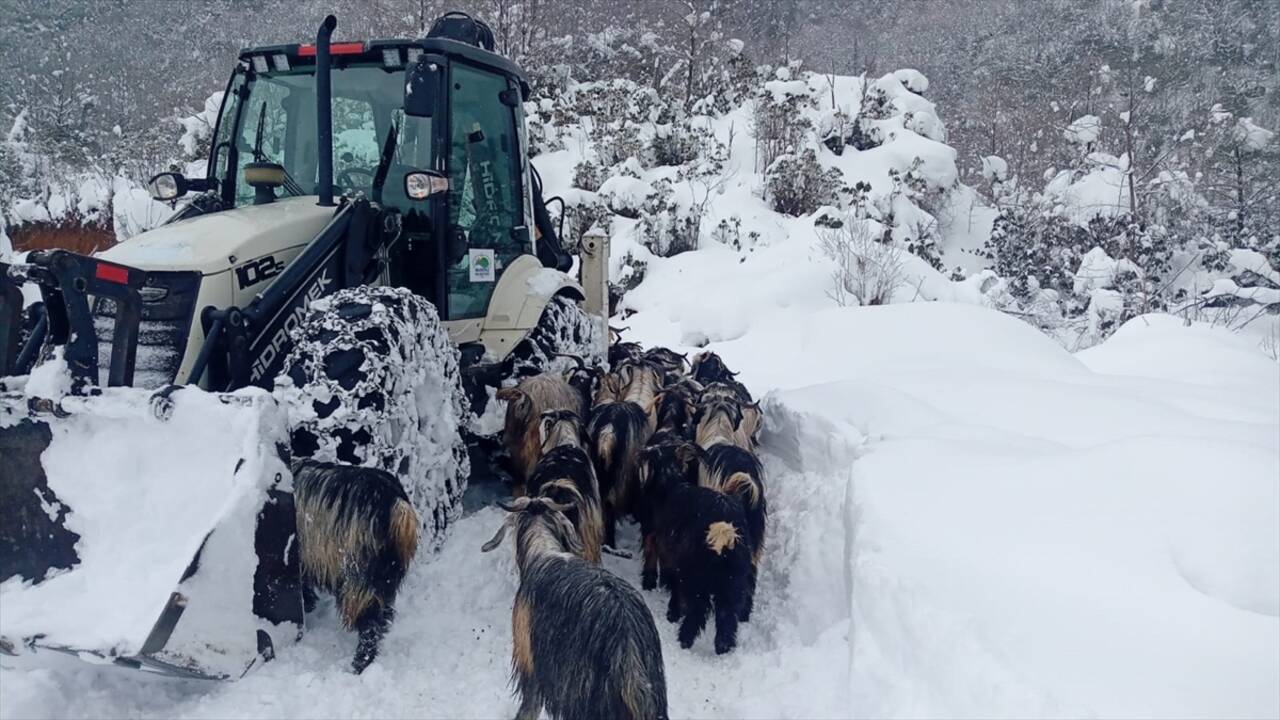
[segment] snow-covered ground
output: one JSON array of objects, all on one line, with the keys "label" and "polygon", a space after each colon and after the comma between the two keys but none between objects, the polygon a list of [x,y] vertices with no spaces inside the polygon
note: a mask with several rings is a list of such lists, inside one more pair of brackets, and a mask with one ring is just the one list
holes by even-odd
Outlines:
[{"label": "snow-covered ground", "polygon": [[[1104,344],[1074,357],[1026,324],[975,305],[915,304],[768,315],[716,348],[767,401],[766,459],[772,528],[757,610],[733,655],[716,657],[706,636],[690,651],[681,650],[663,617],[664,595],[645,593],[662,634],[673,717],[1019,716],[1275,717],[1280,705],[1280,368],[1240,336],[1153,316],[1136,319]],[[517,709],[509,691],[510,607],[517,582],[509,549],[485,555],[478,550],[500,521],[499,511],[486,509],[460,520],[438,555],[425,558],[411,573],[381,659],[360,677],[347,672],[355,638],[340,631],[330,603],[322,606],[301,643],[235,684],[179,682],[86,665],[0,670],[0,713],[5,717],[504,717]],[[638,337],[679,345],[680,322],[654,308],[628,319]],[[637,582],[639,560],[608,557],[609,568]]]}]

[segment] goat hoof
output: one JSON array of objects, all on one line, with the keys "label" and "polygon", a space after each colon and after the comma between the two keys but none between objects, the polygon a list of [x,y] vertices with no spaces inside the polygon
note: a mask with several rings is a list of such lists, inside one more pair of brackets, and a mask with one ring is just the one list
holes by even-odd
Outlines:
[{"label": "goat hoof", "polygon": [[678,640],[682,649],[690,649],[694,643],[695,638],[686,638],[682,637]]},{"label": "goat hoof", "polygon": [[668,609],[666,616],[668,622],[674,623],[679,622],[682,616],[678,610],[673,609]]},{"label": "goat hoof", "polygon": [[723,642],[717,641],[715,644],[715,651],[717,655],[723,655],[733,650],[735,646],[734,643]]},{"label": "goat hoof", "polygon": [[656,590],[657,582],[656,576],[647,573],[642,576],[642,590]]}]

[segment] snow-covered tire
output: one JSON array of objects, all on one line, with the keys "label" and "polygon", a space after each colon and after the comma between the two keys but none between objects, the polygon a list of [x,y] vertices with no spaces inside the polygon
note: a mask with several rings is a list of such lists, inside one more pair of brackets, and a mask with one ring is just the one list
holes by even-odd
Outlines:
[{"label": "snow-covered tire", "polygon": [[431,303],[403,288],[359,287],[344,290],[312,303],[305,320],[292,332],[294,346],[276,383],[276,395],[288,409],[294,455],[380,468],[398,476],[423,524],[422,543],[428,550],[438,547],[449,524],[461,514],[461,501],[469,473],[469,462],[460,429],[468,414],[460,383],[459,356]]},{"label": "snow-covered tire", "polygon": [[511,351],[510,377],[519,378],[550,371],[565,372],[576,365],[573,359],[556,354],[559,353],[581,357],[590,366],[605,367],[604,342],[601,325],[587,313],[575,299],[564,295],[556,295],[548,302],[537,324],[523,340]]}]

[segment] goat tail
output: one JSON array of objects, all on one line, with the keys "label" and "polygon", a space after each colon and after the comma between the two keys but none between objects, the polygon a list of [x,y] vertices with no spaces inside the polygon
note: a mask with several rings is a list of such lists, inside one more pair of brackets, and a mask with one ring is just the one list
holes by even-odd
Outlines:
[{"label": "goat tail", "polygon": [[601,469],[608,470],[613,466],[618,442],[617,436],[614,428],[610,425],[605,425],[599,432],[596,442],[596,453],[601,463]]},{"label": "goat tail", "polygon": [[709,524],[705,539],[708,548],[718,555],[723,554],[725,549],[732,549],[740,538],[738,530],[731,522],[720,521]]},{"label": "goat tail", "polygon": [[617,698],[625,712],[618,715],[632,720],[668,720],[665,682],[661,660],[660,647],[650,651],[657,653],[657,665],[655,669],[653,661],[632,637],[625,640],[621,666],[615,676],[620,682]]},{"label": "goat tail", "polygon": [[758,506],[760,501],[760,488],[755,479],[747,472],[739,471],[731,474],[721,485],[721,492],[727,495],[742,493],[748,501],[748,506],[753,508]]},{"label": "goat tail", "polygon": [[419,520],[412,506],[405,499],[398,499],[391,511],[389,527],[389,537],[392,548],[406,570],[417,551]]}]

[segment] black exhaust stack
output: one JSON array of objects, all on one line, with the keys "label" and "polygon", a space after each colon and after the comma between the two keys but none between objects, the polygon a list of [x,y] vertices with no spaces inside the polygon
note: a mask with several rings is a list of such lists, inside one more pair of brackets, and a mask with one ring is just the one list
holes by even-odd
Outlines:
[{"label": "black exhaust stack", "polygon": [[318,158],[318,183],[319,206],[330,207],[334,206],[333,193],[333,153],[332,130],[331,79],[330,67],[331,63],[330,38],[338,22],[332,14],[325,18],[318,31],[316,38],[316,83]]}]

